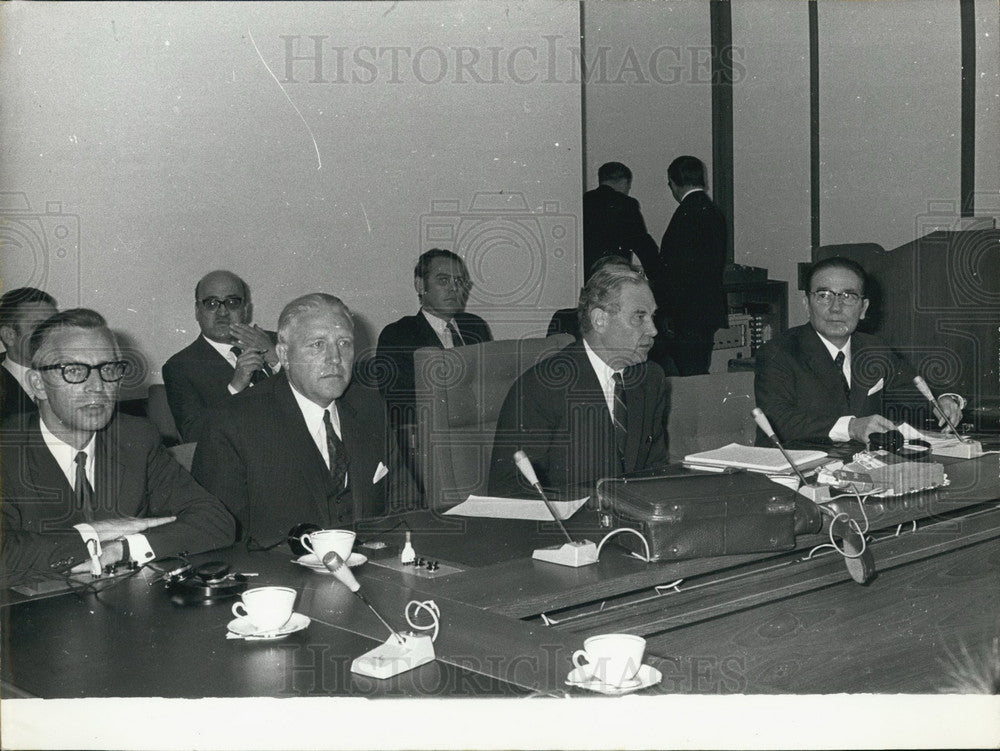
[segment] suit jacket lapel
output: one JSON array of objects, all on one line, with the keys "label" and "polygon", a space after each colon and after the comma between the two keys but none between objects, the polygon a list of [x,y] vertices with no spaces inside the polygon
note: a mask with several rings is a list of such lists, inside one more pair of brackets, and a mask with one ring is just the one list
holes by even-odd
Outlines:
[{"label": "suit jacket lapel", "polygon": [[141,509],[118,509],[118,500],[121,496],[121,489],[126,469],[117,438],[118,422],[114,417],[109,425],[97,433],[95,440],[94,491],[98,515],[137,515]]},{"label": "suit jacket lapel", "polygon": [[422,347],[434,347],[443,348],[440,339],[421,310],[416,315],[418,332],[419,332],[418,342],[416,344],[417,348]]},{"label": "suit jacket lapel", "polygon": [[286,426],[281,430],[281,439],[284,444],[284,452],[292,462],[302,465],[303,481],[307,484],[310,498],[314,499],[315,508],[318,513],[316,519],[328,519],[330,512],[326,501],[330,488],[330,472],[309,432],[304,418],[283,371],[274,377],[282,379],[277,385],[275,396],[275,406],[279,414],[279,421]]},{"label": "suit jacket lapel", "polygon": [[[574,360],[576,372],[580,375],[571,382],[568,397],[568,409],[578,409],[582,407],[598,413],[600,435],[585,436],[579,438],[592,444],[586,454],[594,460],[601,458],[603,465],[603,474],[618,474],[617,461],[614,445],[614,424],[600,382],[587,354],[582,340],[578,340],[567,348]],[[598,438],[605,438],[605,445],[597,445]]]},{"label": "suit jacket lapel", "polygon": [[843,387],[834,361],[816,332],[812,327],[808,326],[802,341],[803,351],[806,356],[807,365],[818,380],[822,383],[829,398],[838,402],[843,410],[840,414],[848,414],[849,406],[848,400],[844,393]]}]

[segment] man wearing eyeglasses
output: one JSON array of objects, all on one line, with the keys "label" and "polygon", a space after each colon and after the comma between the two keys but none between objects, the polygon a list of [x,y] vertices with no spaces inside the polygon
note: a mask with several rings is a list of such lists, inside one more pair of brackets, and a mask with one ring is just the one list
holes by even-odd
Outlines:
[{"label": "man wearing eyeglasses", "polygon": [[[848,258],[832,257],[813,264],[808,276],[804,302],[809,314],[809,323],[791,329],[762,346],[756,356],[755,392],[757,405],[767,415],[779,438],[786,443],[808,444],[867,440],[869,435],[894,429],[896,425],[884,415],[889,404],[922,404],[921,398],[913,384],[914,368],[877,337],[856,330],[870,306],[865,293],[865,272],[861,266]],[[938,409],[957,424],[966,401],[959,395],[945,394],[938,398]],[[770,441],[758,430],[757,444],[770,446]]]},{"label": "man wearing eyeglasses", "polygon": [[182,439],[186,442],[196,442],[205,435],[209,412],[224,405],[232,397],[271,375],[279,367],[274,334],[251,324],[252,310],[249,288],[241,278],[228,271],[213,271],[201,279],[195,288],[195,316],[202,334],[192,343],[171,357],[164,365],[162,373],[170,407]]},{"label": "man wearing eyeglasses", "polygon": [[73,309],[51,316],[38,326],[30,338],[31,364],[27,380],[40,410],[25,427],[6,422],[0,432],[0,467],[3,491],[2,586],[11,586],[38,579],[61,578],[68,573],[98,572],[110,563],[145,563],[156,557],[192,554],[230,545],[235,537],[235,523],[222,505],[190,477],[164,448],[153,425],[144,419],[115,413],[119,388],[128,366],[102,316],[90,309]]},{"label": "man wearing eyeglasses", "polygon": [[384,328],[378,338],[376,358],[380,390],[387,401],[390,423],[406,456],[406,447],[410,446],[408,429],[415,421],[415,394],[414,351],[422,347],[449,348],[492,341],[491,330],[482,317],[464,311],[472,285],[464,261],[451,250],[434,248],[421,255],[414,269],[414,286],[420,302],[420,309],[416,315],[405,316]]}]

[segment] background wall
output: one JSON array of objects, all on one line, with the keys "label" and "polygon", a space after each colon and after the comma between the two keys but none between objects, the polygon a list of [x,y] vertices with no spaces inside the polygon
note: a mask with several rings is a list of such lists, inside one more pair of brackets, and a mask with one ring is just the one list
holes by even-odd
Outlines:
[{"label": "background wall", "polygon": [[417,309],[411,270],[419,253],[437,244],[467,255],[476,285],[469,308],[489,319],[499,337],[544,331],[552,310],[575,298],[581,137],[580,89],[569,45],[579,43],[579,7],[572,3],[357,3],[9,4],[3,10],[0,67],[3,213],[4,289],[30,284],[49,288],[62,306],[83,305],[99,309],[145,358],[153,381],[164,359],[194,339],[193,288],[198,277],[215,268],[233,269],[252,285],[257,321],[272,329],[284,302],[317,288],[342,296],[361,317],[361,342],[373,342],[383,325]]},{"label": "background wall", "polygon": [[[876,242],[891,250],[937,228],[959,227],[961,69],[958,2],[818,0],[820,183],[820,243]],[[734,261],[769,268],[770,277],[791,283],[790,325],[807,320],[796,289],[798,263],[811,259],[809,4],[792,0],[756,0],[731,4],[734,73],[733,108]],[[593,188],[600,163],[619,158],[637,173],[632,195],[640,200],[649,229],[658,241],[676,205],[666,192],[664,172],[673,157],[687,152],[700,157],[712,171],[710,72],[706,58],[704,70],[677,83],[658,85],[631,79],[627,86],[592,80],[585,87],[586,183]],[[660,46],[708,46],[710,37],[709,2],[677,0],[673,2],[584,2],[584,25],[588,56],[604,45],[609,60],[627,60],[632,49],[641,62]],[[1000,6],[990,0],[976,0],[976,181],[978,215],[1000,216],[1000,121],[996,114],[1000,88]]]}]

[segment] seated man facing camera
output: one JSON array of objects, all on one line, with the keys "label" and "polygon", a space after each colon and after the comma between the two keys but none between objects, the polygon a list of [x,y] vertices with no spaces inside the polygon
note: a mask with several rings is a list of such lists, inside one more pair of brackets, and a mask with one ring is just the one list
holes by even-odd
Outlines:
[{"label": "seated man facing camera", "polygon": [[663,371],[657,364],[645,362],[656,332],[652,319],[656,305],[643,272],[632,267],[609,264],[595,271],[582,289],[578,310],[582,338],[535,365],[514,382],[499,413],[489,477],[489,492],[494,495],[532,497],[537,494],[519,474],[512,457],[521,448],[531,459],[541,484],[562,494],[589,495],[598,479],[652,468],[668,463],[665,427],[666,387]]},{"label": "seated man facing camera", "polygon": [[243,539],[267,547],[284,540],[291,528],[303,523],[317,524],[324,528],[347,528],[360,519],[376,517],[404,507],[417,496],[411,478],[401,469],[395,439],[387,429],[384,403],[376,390],[352,378],[354,361],[354,322],[347,305],[332,295],[313,292],[287,304],[279,317],[277,350],[282,372],[234,398],[219,413],[195,451],[192,474],[225,504],[238,521]]},{"label": "seated man facing camera", "polygon": [[[890,404],[925,404],[912,381],[917,371],[879,338],[856,330],[868,310],[869,301],[865,296],[865,271],[859,264],[847,258],[833,257],[814,263],[809,272],[804,303],[809,313],[809,323],[790,329],[762,346],[756,356],[755,393],[757,406],[765,413],[780,440],[787,443],[865,442],[871,434],[892,430],[895,426],[884,414]],[[957,425],[966,400],[952,393],[939,396],[936,407]],[[771,446],[771,442],[758,430],[757,444]]]},{"label": "seated man facing camera", "polygon": [[40,411],[23,427],[7,422],[0,431],[3,499],[2,562],[5,587],[68,572],[90,571],[93,557],[103,566],[123,560],[144,563],[157,557],[193,554],[232,544],[236,527],[223,506],[191,478],[163,447],[155,427],[144,419],[115,413],[119,386],[126,369],[114,337],[99,313],[84,309],[73,309],[54,315],[38,325],[30,339],[31,365],[29,381]]}]

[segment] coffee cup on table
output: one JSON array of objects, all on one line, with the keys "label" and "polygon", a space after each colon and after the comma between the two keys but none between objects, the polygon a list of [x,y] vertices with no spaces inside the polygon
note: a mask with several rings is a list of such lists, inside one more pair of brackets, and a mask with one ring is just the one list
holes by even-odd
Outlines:
[{"label": "coffee cup on table", "polygon": [[646,642],[644,638],[629,634],[603,634],[590,637],[584,641],[584,649],[575,651],[572,658],[575,666],[593,678],[606,685],[618,688],[629,685],[638,681],[637,675],[642,663]]},{"label": "coffee cup on table", "polygon": [[332,530],[318,530],[303,534],[300,538],[301,545],[321,561],[329,552],[335,552],[346,562],[350,556],[356,536],[353,531],[347,530],[334,529]]},{"label": "coffee cup on table", "polygon": [[246,619],[260,632],[276,631],[286,624],[291,617],[296,596],[296,590],[286,587],[269,586],[249,589],[242,594],[241,601],[233,604],[232,609],[233,615]]}]

